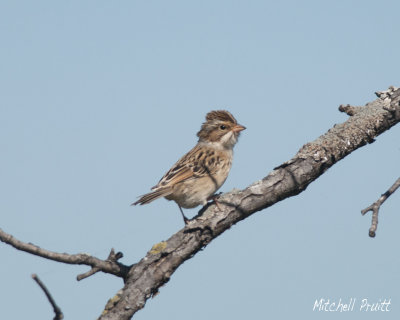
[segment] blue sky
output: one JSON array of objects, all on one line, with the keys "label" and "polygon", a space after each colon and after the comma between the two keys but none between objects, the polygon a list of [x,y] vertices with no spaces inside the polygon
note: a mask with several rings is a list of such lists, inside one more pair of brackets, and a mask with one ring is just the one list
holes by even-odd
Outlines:
[{"label": "blue sky", "polygon": [[[162,199],[146,206],[129,207],[136,197],[148,191],[180,156],[196,143],[195,135],[208,111],[227,108],[246,127],[236,148],[233,169],[221,191],[242,188],[265,176],[276,166],[292,157],[300,147],[348,118],[336,110],[340,104],[362,105],[376,98],[373,91],[386,89],[390,85],[399,86],[399,3],[395,1],[117,1],[5,1],[0,6],[0,148],[0,194],[1,228],[22,240],[59,252],[87,252],[105,259],[111,247],[124,253],[123,263],[135,263],[156,243],[167,238],[183,226],[177,205]],[[256,214],[235,226],[178,269],[166,286],[136,315],[136,319],[285,319],[290,318],[325,319],[398,319],[400,315],[398,236],[400,196],[396,193],[383,205],[376,239],[369,239],[370,216],[362,217],[360,211],[380,196],[398,177],[400,127],[395,127],[378,138],[376,142],[355,152],[333,167],[301,194]],[[122,285],[121,279],[100,273],[78,283],[74,277],[88,269],[44,260],[0,244],[1,261],[0,272],[2,317],[9,319],[50,318],[53,312],[42,293],[29,276],[36,272],[48,286],[68,319],[95,319],[106,303]],[[334,300],[355,298],[357,307],[365,297],[372,302],[391,298],[391,311],[384,313],[354,311],[346,313],[313,312],[314,301],[321,298]],[[198,212],[194,209],[185,211],[190,217]]]}]

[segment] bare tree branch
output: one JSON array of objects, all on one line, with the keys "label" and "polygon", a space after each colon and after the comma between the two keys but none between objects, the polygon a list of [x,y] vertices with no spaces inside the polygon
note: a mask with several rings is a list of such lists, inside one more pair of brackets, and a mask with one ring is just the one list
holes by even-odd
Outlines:
[{"label": "bare tree branch", "polygon": [[[47,259],[65,263],[67,264],[84,265],[90,266],[106,273],[112,274],[125,279],[130,267],[124,265],[116,261],[123,256],[121,253],[117,253],[118,259],[109,259],[115,256],[113,248],[107,260],[102,260],[85,253],[76,254],[58,253],[41,248],[31,243],[26,243],[19,240],[0,229],[0,241],[8,244],[19,250],[27,252]],[[84,274],[77,276],[77,280],[83,279],[89,276],[89,275]]]},{"label": "bare tree branch", "polygon": [[400,121],[400,91],[392,87],[384,93],[376,93],[381,97],[363,107],[341,106],[340,110],[351,116],[346,122],[336,125],[314,141],[303,146],[293,158],[275,169],[266,177],[243,190],[234,190],[221,196],[218,200],[221,210],[214,204],[209,205],[201,210],[198,215],[183,228],[167,240],[155,245],[140,262],[132,266],[126,278],[125,286],[110,300],[99,319],[104,320],[128,320],[139,310],[143,308],[147,300],[158,292],[159,288],[168,281],[176,269],[185,261],[193,256],[215,238],[235,224],[256,212],[266,208],[284,199],[298,194],[306,189],[308,185],[319,177],[330,167],[360,147],[373,142],[376,137],[396,124]]},{"label": "bare tree branch", "polygon": [[55,301],[47,288],[44,284],[36,274],[32,274],[32,277],[40,287],[42,289],[51,305],[52,305],[55,315],[54,320],[61,320],[65,317],[64,316],[61,310],[57,305]]},{"label": "bare tree branch", "polygon": [[372,211],[372,219],[371,226],[369,230],[369,236],[371,237],[375,237],[377,228],[379,210],[381,206],[386,200],[389,196],[393,194],[400,185],[400,178],[396,180],[396,181],[379,199],[369,206],[361,211],[362,215],[365,215],[367,212]]},{"label": "bare tree branch", "polygon": [[311,183],[337,162],[364,145],[374,142],[376,137],[400,122],[400,90],[393,87],[386,91],[376,93],[380,98],[361,107],[348,106],[339,106],[339,110],[348,114],[350,118],[343,123],[336,125],[314,141],[304,145],[292,159],[275,168],[269,175],[242,190],[234,190],[218,197],[218,206],[212,203],[200,210],[199,214],[182,229],[166,240],[154,245],[142,260],[130,267],[118,263],[119,254],[110,253],[108,260],[104,261],[86,254],[77,254],[73,255],[52,252],[20,241],[0,230],[0,240],[18,249],[49,259],[71,264],[83,264],[91,266],[93,269],[77,278],[82,279],[100,270],[123,278],[125,282],[124,286],[107,304],[99,319],[105,320],[116,319],[121,320],[130,319],[138,310],[142,309],[148,299],[158,293],[159,288],[168,281],[178,267],[192,257],[214,239],[238,222],[261,210],[289,197],[294,196],[305,190]]}]

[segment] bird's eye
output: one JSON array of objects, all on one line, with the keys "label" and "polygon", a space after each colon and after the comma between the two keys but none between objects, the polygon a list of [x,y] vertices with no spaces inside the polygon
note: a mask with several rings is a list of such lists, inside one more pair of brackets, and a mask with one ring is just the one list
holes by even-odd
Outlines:
[{"label": "bird's eye", "polygon": [[221,130],[225,130],[226,128],[226,126],[225,125],[221,125],[220,128]]}]

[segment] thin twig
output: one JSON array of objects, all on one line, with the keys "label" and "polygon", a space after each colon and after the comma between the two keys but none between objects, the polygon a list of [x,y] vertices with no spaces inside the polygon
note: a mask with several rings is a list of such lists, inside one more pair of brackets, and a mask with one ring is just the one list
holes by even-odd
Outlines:
[{"label": "thin twig", "polygon": [[54,320],[61,320],[65,317],[64,316],[61,310],[58,306],[47,288],[37,275],[38,274],[32,274],[32,277],[44,292],[49,302],[52,306],[55,314]]},{"label": "thin twig", "polygon": [[37,246],[31,243],[26,243],[19,240],[7,233],[0,229],[0,241],[1,241],[10,245],[17,249],[51,260],[65,263],[69,264],[80,265],[85,265],[90,266],[93,268],[97,268],[103,272],[113,274],[121,278],[125,278],[130,268],[130,267],[120,263],[115,260],[102,260],[85,253],[74,254],[60,253],[55,252],[44,249]]},{"label": "thin twig", "polygon": [[372,217],[371,226],[369,230],[369,236],[371,237],[375,237],[378,223],[378,218],[379,210],[381,206],[386,200],[389,196],[393,194],[400,185],[400,178],[398,179],[397,179],[395,183],[383,194],[381,196],[378,200],[366,208],[361,211],[361,215],[365,215],[367,212],[372,211]]}]

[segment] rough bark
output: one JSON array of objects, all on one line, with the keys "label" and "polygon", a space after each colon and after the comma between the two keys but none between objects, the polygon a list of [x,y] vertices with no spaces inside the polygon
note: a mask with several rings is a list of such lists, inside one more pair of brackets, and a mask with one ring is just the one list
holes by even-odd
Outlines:
[{"label": "rough bark", "polygon": [[138,310],[142,309],[149,298],[158,292],[159,288],[168,281],[176,269],[186,260],[192,257],[209,243],[233,225],[254,213],[270,206],[286,198],[296,195],[305,190],[310,183],[315,180],[334,164],[362,146],[373,142],[376,137],[396,124],[400,121],[400,90],[392,87],[386,91],[377,93],[378,99],[362,107],[346,106],[340,106],[339,110],[348,114],[350,118],[344,123],[336,125],[314,141],[303,146],[293,158],[275,169],[266,177],[243,190],[234,190],[221,196],[218,201],[222,211],[214,203],[203,209],[198,216],[182,229],[173,235],[166,241],[156,244],[141,261],[132,266],[125,278],[125,285],[108,303],[99,319],[106,320],[117,319],[122,320],[131,318]]}]

